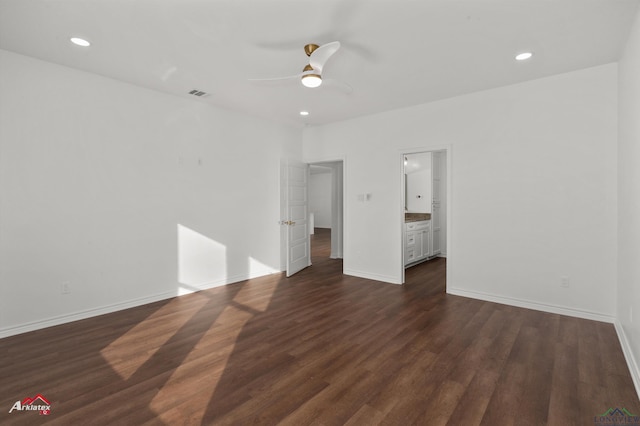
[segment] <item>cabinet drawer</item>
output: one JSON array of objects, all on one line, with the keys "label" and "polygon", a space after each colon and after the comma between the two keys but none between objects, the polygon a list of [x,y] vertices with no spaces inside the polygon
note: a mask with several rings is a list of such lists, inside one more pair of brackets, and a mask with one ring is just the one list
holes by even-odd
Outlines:
[{"label": "cabinet drawer", "polygon": [[405,229],[407,232],[425,229],[429,229],[430,227],[430,221],[419,221],[415,222],[405,223]]},{"label": "cabinet drawer", "polygon": [[406,244],[407,246],[411,246],[415,245],[416,240],[416,236],[415,232],[408,232],[406,236]]},{"label": "cabinet drawer", "polygon": [[411,263],[412,262],[416,259],[415,250],[411,249],[407,249],[406,251],[405,249],[405,264]]},{"label": "cabinet drawer", "polygon": [[422,222],[417,222],[415,230],[417,231],[420,230],[426,230],[430,229],[430,221],[426,221]]}]

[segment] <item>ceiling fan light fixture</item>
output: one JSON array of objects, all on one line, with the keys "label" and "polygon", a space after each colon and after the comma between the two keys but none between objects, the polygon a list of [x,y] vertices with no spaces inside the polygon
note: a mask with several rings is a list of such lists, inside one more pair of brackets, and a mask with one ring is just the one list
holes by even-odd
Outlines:
[{"label": "ceiling fan light fixture", "polygon": [[301,77],[301,81],[302,83],[305,87],[314,88],[319,87],[322,83],[322,79],[320,75],[316,74],[305,74]]}]

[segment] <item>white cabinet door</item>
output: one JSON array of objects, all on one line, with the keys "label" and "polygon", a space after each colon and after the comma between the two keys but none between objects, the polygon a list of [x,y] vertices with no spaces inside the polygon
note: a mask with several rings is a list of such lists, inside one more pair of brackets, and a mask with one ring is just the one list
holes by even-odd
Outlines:
[{"label": "white cabinet door", "polygon": [[431,250],[430,225],[430,221],[420,221],[418,222],[407,223],[405,226],[405,266],[412,263],[428,258]]},{"label": "white cabinet door", "polygon": [[416,235],[415,238],[416,243],[415,248],[416,261],[421,259],[424,258],[425,254],[424,249],[424,230],[420,230],[415,232]]},{"label": "white cabinet door", "polygon": [[429,229],[425,229],[421,231],[422,235],[422,240],[421,238],[422,246],[421,250],[422,254],[422,257],[429,257],[432,255],[431,242],[431,233]]}]

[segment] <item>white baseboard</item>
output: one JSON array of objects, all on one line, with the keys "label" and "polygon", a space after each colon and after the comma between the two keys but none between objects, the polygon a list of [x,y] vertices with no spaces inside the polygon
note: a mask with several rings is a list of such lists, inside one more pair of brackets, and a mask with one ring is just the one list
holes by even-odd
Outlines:
[{"label": "white baseboard", "polygon": [[176,290],[155,295],[130,300],[101,307],[89,309],[22,324],[8,327],[0,328],[0,338],[3,338],[45,328],[115,312],[184,295],[225,285],[231,284],[249,279],[281,272],[275,269],[264,269],[250,273],[238,275],[221,280],[202,283],[194,285],[187,285],[177,284]]},{"label": "white baseboard", "polygon": [[344,269],[343,274],[357,277],[376,281],[380,281],[389,283],[394,284],[402,284],[397,277],[392,277],[384,275],[375,274],[349,269]]},{"label": "white baseboard", "polygon": [[557,314],[592,320],[609,323],[614,323],[615,317],[607,314],[582,310],[573,308],[547,304],[535,302],[485,293],[471,291],[447,287],[447,293],[449,294],[508,305]]},{"label": "white baseboard", "polygon": [[195,292],[214,288],[260,277],[283,272],[279,270],[270,268],[262,269],[253,272],[252,273],[240,274],[234,276],[219,280],[187,285],[179,284],[180,291],[178,295],[183,295]]},{"label": "white baseboard", "polygon": [[614,326],[620,342],[623,353],[633,381],[636,392],[640,399],[640,371],[633,355],[633,353],[622,324],[616,319],[614,323]]},{"label": "white baseboard", "polygon": [[58,325],[89,318],[122,310],[171,298],[177,296],[174,291],[155,295],[100,307],[57,316],[45,319],[8,327],[0,328],[0,338],[3,338]]},{"label": "white baseboard", "polygon": [[636,392],[637,395],[640,399],[640,369],[636,361],[622,324],[614,316],[599,313],[552,305],[499,296],[483,293],[451,288],[447,288],[447,293],[460,296],[514,306],[552,313],[592,320],[610,323],[614,325]]}]

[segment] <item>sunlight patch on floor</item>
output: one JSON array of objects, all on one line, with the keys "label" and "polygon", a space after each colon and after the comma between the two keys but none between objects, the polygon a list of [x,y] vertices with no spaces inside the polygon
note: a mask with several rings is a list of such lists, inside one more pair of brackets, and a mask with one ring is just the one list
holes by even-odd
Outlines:
[{"label": "sunlight patch on floor", "polygon": [[[202,337],[198,343],[155,396],[149,405],[150,409],[157,413],[159,419],[167,424],[171,424],[177,418],[188,420],[188,424],[200,424],[218,384],[223,375],[228,361],[235,347],[235,343],[247,322],[252,318],[253,314],[233,306],[227,306],[219,316],[214,324]],[[197,377],[198,386],[194,387],[193,376]],[[181,402],[176,405],[176,398]],[[172,404],[176,406],[167,410]]]},{"label": "sunlight patch on floor", "polygon": [[[150,403],[149,408],[158,414],[159,419],[167,424],[172,424],[177,417],[186,424],[200,424],[220,381],[224,377],[225,369],[236,347],[237,340],[247,324],[259,313],[267,310],[278,283],[265,283],[261,285],[254,285],[247,283],[241,287],[233,299],[222,311],[215,321],[194,346],[189,354],[172,374]],[[250,300],[255,299],[258,293],[257,303],[246,304]],[[193,377],[197,377],[198,386],[193,386],[194,381]]]},{"label": "sunlight patch on floor", "polygon": [[[203,296],[195,295],[188,303],[175,299],[166,304],[101,350],[101,355],[116,373],[125,380],[129,378],[142,366],[165,344],[210,300]],[[171,319],[171,328],[165,325],[168,313]],[[157,333],[159,329],[168,331],[161,334]],[[176,309],[175,304],[181,304],[180,308]]]}]

